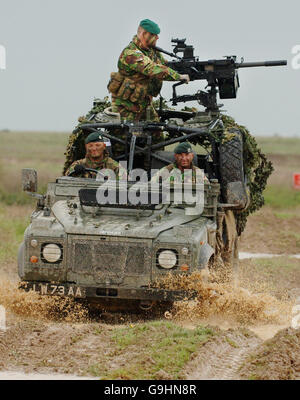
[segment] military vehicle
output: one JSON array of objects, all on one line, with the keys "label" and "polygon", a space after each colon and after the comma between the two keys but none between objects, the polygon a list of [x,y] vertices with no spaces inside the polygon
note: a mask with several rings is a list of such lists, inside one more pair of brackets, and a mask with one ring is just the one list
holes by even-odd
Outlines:
[{"label": "military vehicle", "polygon": [[[206,79],[210,88],[207,92],[201,91],[193,95],[176,96],[176,83],[173,89],[172,103],[196,100],[205,107],[205,111],[164,109],[162,100],[158,111],[161,122],[143,121],[135,123],[121,120],[119,115],[112,112],[107,101],[96,100],[90,113],[84,118],[71,135],[67,151],[65,170],[74,161],[84,157],[84,138],[92,132],[99,132],[111,145],[111,155],[118,160],[127,162],[128,175],[137,168],[145,168],[149,182],[140,183],[139,191],[140,199],[147,197],[147,201],[131,201],[128,193],[135,188],[137,181],[122,182],[83,178],[75,175],[59,177],[48,185],[47,192],[43,195],[37,194],[37,172],[31,169],[22,170],[23,190],[37,198],[37,205],[24,235],[24,240],[19,249],[18,268],[23,288],[47,295],[68,296],[110,306],[138,302],[141,309],[150,309],[156,301],[162,304],[195,296],[194,291],[174,290],[158,285],[168,275],[189,274],[207,267],[213,268],[217,260],[236,269],[238,258],[239,218],[246,215],[253,200],[251,183],[245,167],[245,132],[236,125],[227,126],[216,99],[218,91],[221,98],[236,98],[238,83],[237,69],[244,63],[236,64],[236,57],[228,57],[224,60],[198,61],[184,41],[176,39],[175,58],[171,67],[183,73],[189,73],[191,79]],[[204,204],[182,201],[179,205],[174,194],[183,189],[181,184],[170,185],[170,195],[168,201],[164,198],[164,182],[159,182],[155,188],[150,184],[151,169],[158,169],[172,162],[174,153],[165,147],[187,140],[195,145],[194,163],[204,171],[208,179],[202,186]],[[105,201],[105,193],[113,187],[117,201],[113,204]],[[246,66],[286,65],[285,61],[253,63]],[[164,132],[164,139],[157,143],[152,140],[153,132]],[[114,154],[114,144],[124,147],[121,153]],[[191,193],[195,193],[195,184],[189,184]],[[185,56],[179,59],[176,54],[181,50]],[[149,201],[152,195],[157,201]]]}]

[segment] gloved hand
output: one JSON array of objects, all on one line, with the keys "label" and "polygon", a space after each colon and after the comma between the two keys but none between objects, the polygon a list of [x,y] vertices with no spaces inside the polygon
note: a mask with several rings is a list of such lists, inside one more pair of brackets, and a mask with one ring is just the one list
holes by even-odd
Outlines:
[{"label": "gloved hand", "polygon": [[82,165],[79,164],[75,166],[74,169],[75,173],[77,174],[84,173],[86,169],[84,169],[86,168]]},{"label": "gloved hand", "polygon": [[188,74],[182,74],[184,75],[180,75],[180,79],[181,81],[185,81],[185,83],[189,83],[190,82],[190,78]]}]

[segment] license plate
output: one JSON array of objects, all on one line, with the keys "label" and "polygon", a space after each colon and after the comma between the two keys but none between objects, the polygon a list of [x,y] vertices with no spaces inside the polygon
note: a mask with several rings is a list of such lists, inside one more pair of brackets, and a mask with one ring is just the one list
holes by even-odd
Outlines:
[{"label": "license plate", "polygon": [[44,283],[27,283],[26,288],[26,290],[32,290],[37,292],[42,295],[66,296],[77,298],[82,298],[86,297],[85,289],[79,286],[75,285],[59,285]]}]

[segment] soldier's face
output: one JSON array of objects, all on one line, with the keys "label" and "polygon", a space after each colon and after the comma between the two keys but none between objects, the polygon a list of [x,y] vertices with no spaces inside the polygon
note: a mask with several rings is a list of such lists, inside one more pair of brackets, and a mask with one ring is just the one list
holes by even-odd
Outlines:
[{"label": "soldier's face", "polygon": [[143,39],[142,41],[144,46],[147,48],[150,48],[156,46],[156,43],[159,37],[159,36],[155,34],[151,34],[150,32],[144,31],[142,35]]},{"label": "soldier's face", "polygon": [[194,153],[182,153],[178,154],[175,154],[175,158],[177,166],[183,169],[187,169],[191,168],[192,161],[194,157]]},{"label": "soldier's face", "polygon": [[98,158],[102,156],[105,148],[106,147],[105,143],[101,142],[90,142],[85,145],[86,149],[86,155],[90,157],[91,158]]}]

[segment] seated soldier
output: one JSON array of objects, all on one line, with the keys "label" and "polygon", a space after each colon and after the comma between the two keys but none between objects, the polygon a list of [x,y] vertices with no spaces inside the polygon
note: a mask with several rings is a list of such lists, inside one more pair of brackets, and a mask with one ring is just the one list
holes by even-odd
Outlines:
[{"label": "seated soldier", "polygon": [[198,182],[200,183],[209,182],[203,170],[193,165],[193,161],[194,155],[191,144],[187,141],[177,144],[177,146],[174,150],[175,163],[172,163],[166,166],[161,169],[152,177],[151,182],[159,182],[159,178],[161,177],[162,181],[166,180],[169,178],[171,183],[173,181],[189,183],[194,183]]},{"label": "seated soldier", "polygon": [[[69,175],[76,172],[75,167],[78,165],[89,168],[101,171],[103,169],[109,169],[113,171],[117,179],[126,179],[126,171],[124,168],[120,167],[118,162],[109,157],[108,151],[106,149],[106,145],[103,138],[99,132],[94,132],[87,136],[85,140],[86,155],[84,159],[78,160],[72,163],[70,167],[66,171],[65,175]],[[86,171],[82,168],[82,172],[79,171],[78,175],[85,178],[96,178],[97,174],[92,171]]]}]

